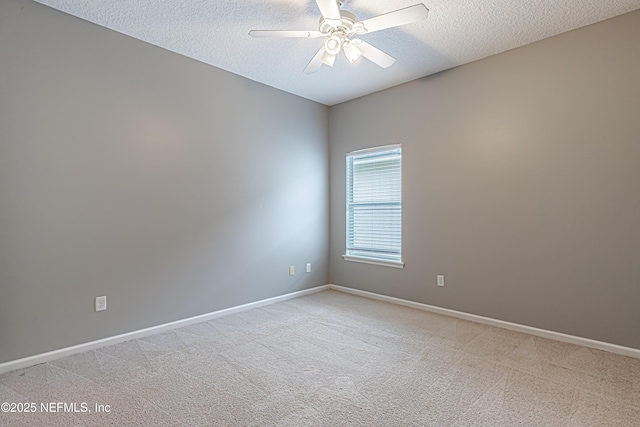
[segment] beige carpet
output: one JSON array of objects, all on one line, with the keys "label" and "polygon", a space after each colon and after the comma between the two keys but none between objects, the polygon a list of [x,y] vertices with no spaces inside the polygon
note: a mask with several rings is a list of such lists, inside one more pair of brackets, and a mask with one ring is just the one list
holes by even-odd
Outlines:
[{"label": "beige carpet", "polygon": [[[38,413],[0,413],[0,426],[112,425],[155,426],[273,425],[306,426],[640,426],[640,359],[634,359],[336,292],[327,291],[65,358],[0,376],[0,402],[37,403]],[[75,403],[80,412],[85,402],[88,412],[42,413],[40,404]],[[95,404],[109,405],[110,412],[95,413]]]}]

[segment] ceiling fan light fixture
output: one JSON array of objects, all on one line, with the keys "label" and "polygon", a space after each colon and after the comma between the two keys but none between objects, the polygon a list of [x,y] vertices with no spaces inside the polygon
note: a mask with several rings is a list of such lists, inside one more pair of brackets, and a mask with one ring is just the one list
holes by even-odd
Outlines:
[{"label": "ceiling fan light fixture", "polygon": [[346,41],[343,45],[343,49],[346,57],[351,64],[355,62],[362,56],[362,52],[359,50],[357,46],[349,41]]},{"label": "ceiling fan light fixture", "polygon": [[335,62],[336,55],[330,53],[323,49],[324,51],[321,57],[321,62],[328,66],[333,67],[333,66]]},{"label": "ceiling fan light fixture", "polygon": [[324,47],[325,51],[331,55],[337,55],[342,47],[342,41],[340,37],[336,35],[331,35],[325,42]]}]

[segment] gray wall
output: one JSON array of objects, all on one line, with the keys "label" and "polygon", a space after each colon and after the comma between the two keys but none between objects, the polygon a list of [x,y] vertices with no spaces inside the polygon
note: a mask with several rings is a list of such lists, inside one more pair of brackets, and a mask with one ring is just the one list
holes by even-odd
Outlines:
[{"label": "gray wall", "polygon": [[[640,11],[330,108],[298,98],[71,17],[28,0],[0,1],[0,363],[23,357],[319,285],[328,282],[600,340],[639,348],[640,250]],[[353,149],[396,142],[404,143],[404,271],[342,261],[344,246],[344,153]],[[94,314],[93,298],[108,295],[108,311]],[[435,287],[435,274],[446,274],[446,288]],[[313,273],[303,273],[305,262],[313,262]],[[297,267],[296,277],[287,276],[290,263]],[[331,209],[330,249],[328,205]]]},{"label": "gray wall", "polygon": [[[331,283],[636,348],[640,346],[640,10],[625,15],[330,108]],[[352,149],[402,142],[403,146],[403,230],[404,270],[348,262],[341,260],[345,243],[345,154]],[[436,288],[436,274],[445,274],[446,287]]]},{"label": "gray wall", "polygon": [[[155,47],[26,0],[0,1],[0,358],[2,362],[328,283],[328,108]],[[94,313],[94,296],[108,296],[108,311]],[[288,265],[296,265],[296,276],[288,277]],[[303,273],[306,262],[313,262],[313,272]]]}]

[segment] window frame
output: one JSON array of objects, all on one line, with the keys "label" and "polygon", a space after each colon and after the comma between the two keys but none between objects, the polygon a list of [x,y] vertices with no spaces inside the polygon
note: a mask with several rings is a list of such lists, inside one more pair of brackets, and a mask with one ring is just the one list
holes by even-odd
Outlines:
[{"label": "window frame", "polygon": [[[345,186],[346,192],[345,203],[346,201],[345,211],[346,215],[345,220],[345,255],[341,255],[345,261],[349,261],[390,267],[403,269],[405,264],[402,259],[403,252],[402,251],[402,144],[392,144],[389,145],[374,147],[353,151],[346,153],[346,167]],[[355,157],[379,152],[390,151],[392,150],[399,150],[400,158],[400,187],[399,189],[400,201],[382,202],[383,203],[390,203],[397,204],[400,209],[400,230],[399,235],[400,249],[399,260],[386,259],[373,256],[364,256],[360,254],[356,255],[350,254],[349,243],[350,217],[349,219],[350,206],[353,202],[349,200],[349,196],[353,193],[352,188],[350,192],[349,185],[353,186],[353,176],[349,177],[350,172],[349,163]],[[350,173],[353,175],[353,169]]]}]

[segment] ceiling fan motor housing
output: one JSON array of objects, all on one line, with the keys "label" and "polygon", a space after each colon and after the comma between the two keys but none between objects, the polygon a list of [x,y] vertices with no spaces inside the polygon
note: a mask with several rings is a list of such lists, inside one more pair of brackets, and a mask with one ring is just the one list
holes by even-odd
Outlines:
[{"label": "ceiling fan motor housing", "polygon": [[341,19],[339,20],[321,18],[320,21],[319,31],[325,35],[329,36],[336,32],[339,32],[348,37],[355,34],[354,25],[357,21],[356,17],[352,13],[345,11],[340,10]]}]

